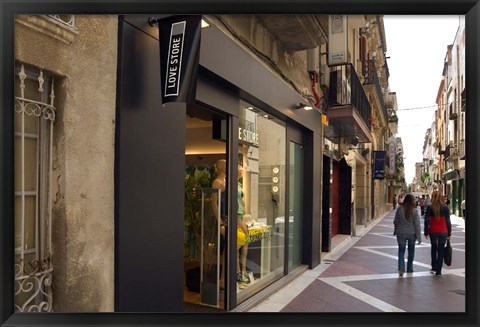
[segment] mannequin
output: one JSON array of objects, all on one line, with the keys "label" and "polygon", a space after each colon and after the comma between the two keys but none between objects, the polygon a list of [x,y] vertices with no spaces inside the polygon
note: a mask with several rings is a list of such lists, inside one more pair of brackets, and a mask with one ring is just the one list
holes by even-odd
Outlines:
[{"label": "mannequin", "polygon": [[[218,217],[219,210],[221,210],[220,215],[220,220],[218,223],[221,225],[221,232],[223,236],[225,232],[224,222],[221,221],[226,218],[226,208],[225,193],[224,193],[226,185],[226,159],[219,159],[214,165],[217,175],[212,184],[212,188],[216,189],[220,189],[221,193],[221,206],[222,207],[218,208],[218,201],[217,194],[212,194],[212,209],[215,217]],[[222,231],[223,227],[223,233]]]},{"label": "mannequin", "polygon": [[226,209],[225,191],[226,183],[226,160],[220,158],[214,165],[217,175],[212,184],[212,188],[221,190],[220,208],[218,206],[218,197],[217,193],[212,193],[212,203],[211,201],[212,210],[217,220],[219,216],[218,214],[220,209],[220,220],[217,222],[220,226],[220,233],[221,237],[220,246],[220,254],[221,252],[220,263],[221,267],[219,284],[221,289],[225,288],[224,287],[224,256],[225,234],[226,230],[225,226],[227,218]]},{"label": "mannequin", "polygon": [[[238,206],[238,210],[237,214],[238,218],[237,225],[238,223],[237,234],[237,248],[240,252],[239,258],[241,259],[237,261],[237,282],[241,282],[245,283],[249,281],[246,269],[246,263],[248,251],[248,225],[244,222],[245,212],[245,200],[243,190],[243,186],[240,181],[241,178],[243,181],[243,167],[239,165],[238,168],[238,191],[237,196]],[[240,266],[240,262],[241,260],[241,268]]]},{"label": "mannequin", "polygon": [[[238,204],[237,249],[240,254],[237,258],[237,282],[249,282],[246,269],[246,262],[248,250],[248,245],[247,241],[248,235],[248,228],[245,222],[243,221],[245,209],[245,200],[243,194],[242,184],[240,183],[240,179],[243,178],[243,168],[239,165],[238,179],[238,194],[237,196]],[[212,196],[212,210],[217,218],[220,209],[220,233],[224,238],[226,230],[225,226],[227,221],[226,202],[225,196],[226,180],[226,160],[220,159],[214,164],[217,174],[215,179],[212,183],[212,188],[219,189],[221,190],[220,208],[218,208],[218,196],[215,192]],[[222,265],[220,276],[220,284],[223,288],[224,280],[224,275],[223,264]],[[223,263],[224,259],[222,248],[221,251],[221,262]],[[240,268],[240,261],[242,265]]]}]

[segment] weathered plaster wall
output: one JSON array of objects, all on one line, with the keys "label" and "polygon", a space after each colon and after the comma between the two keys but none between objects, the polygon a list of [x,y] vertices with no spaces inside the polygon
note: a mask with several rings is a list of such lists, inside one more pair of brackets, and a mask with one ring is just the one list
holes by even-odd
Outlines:
[{"label": "weathered plaster wall", "polygon": [[114,137],[116,90],[117,36],[117,16],[75,16],[77,33],[70,44],[61,41],[17,22],[16,27],[16,59],[58,75],[55,81],[57,115],[54,130],[52,194],[53,208],[53,295],[55,312],[91,312],[114,311]]},{"label": "weathered plaster wall", "polygon": [[217,27],[221,29],[233,39],[241,44],[237,38],[240,37],[246,41],[264,56],[269,58],[270,63],[260,57],[259,61],[264,63],[266,68],[277,74],[279,72],[271,66],[274,65],[282,72],[282,74],[294,84],[298,90],[306,94],[311,94],[311,83],[307,69],[307,51],[289,52],[281,44],[263,25],[254,15],[222,15],[222,20],[228,24],[233,29],[237,35],[233,36],[220,22],[213,17],[209,18],[216,23]]}]

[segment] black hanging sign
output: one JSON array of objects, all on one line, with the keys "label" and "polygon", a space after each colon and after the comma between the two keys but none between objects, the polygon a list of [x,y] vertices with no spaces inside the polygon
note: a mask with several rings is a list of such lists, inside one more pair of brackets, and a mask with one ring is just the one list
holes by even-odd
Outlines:
[{"label": "black hanging sign", "polygon": [[201,32],[201,15],[189,15],[187,16],[172,16],[157,20],[159,26],[160,46],[160,59],[162,98],[162,103],[173,102],[192,103],[195,99],[199,60],[199,56]]},{"label": "black hanging sign", "polygon": [[382,180],[385,179],[385,163],[386,151],[373,151],[373,173],[372,178],[374,179],[378,179]]}]

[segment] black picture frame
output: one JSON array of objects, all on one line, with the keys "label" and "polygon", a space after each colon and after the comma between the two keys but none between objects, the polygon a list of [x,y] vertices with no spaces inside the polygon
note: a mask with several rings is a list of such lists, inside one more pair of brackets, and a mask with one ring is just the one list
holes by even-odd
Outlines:
[{"label": "black picture frame", "polygon": [[[0,102],[0,245],[0,326],[83,326],[90,325],[129,326],[156,325],[160,326],[243,325],[255,326],[278,325],[287,326],[318,325],[355,326],[359,324],[389,326],[414,326],[431,324],[449,326],[478,326],[480,322],[477,305],[479,298],[478,272],[480,267],[478,234],[480,235],[478,219],[470,219],[466,221],[466,307],[466,313],[362,313],[356,314],[334,313],[239,313],[205,314],[155,313],[151,314],[131,313],[31,313],[27,314],[13,313],[13,241],[14,235],[13,212],[13,111],[9,110],[13,96],[14,56],[14,15],[19,14],[135,14],[158,13],[191,14],[263,14],[341,13],[352,14],[415,14],[426,15],[457,14],[466,15],[466,85],[468,120],[465,125],[467,134],[466,151],[468,155],[466,168],[467,184],[467,209],[471,217],[479,217],[478,203],[479,185],[479,138],[480,123],[478,114],[479,104],[480,6],[477,0],[444,0],[438,1],[416,0],[374,0],[364,1],[346,0],[276,1],[272,0],[240,1],[212,0],[208,1],[180,0],[173,1],[161,0],[90,1],[26,0],[0,0]],[[430,300],[425,293],[425,301]]]}]

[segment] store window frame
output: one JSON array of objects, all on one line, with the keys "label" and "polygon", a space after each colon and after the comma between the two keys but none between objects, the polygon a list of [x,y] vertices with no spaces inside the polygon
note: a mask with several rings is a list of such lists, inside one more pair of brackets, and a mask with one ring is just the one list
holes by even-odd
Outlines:
[{"label": "store window frame", "polygon": [[[246,99],[240,99],[240,103],[245,107],[245,105],[250,105],[253,107],[253,111],[262,116],[262,119],[274,120],[276,124],[277,124],[283,128],[283,148],[283,165],[285,165],[283,177],[285,180],[285,184],[283,187],[283,200],[282,211],[287,212],[287,208],[285,203],[288,199],[287,185],[288,181],[287,172],[287,146],[287,124],[285,120],[280,118],[278,114],[271,114],[270,110],[265,110],[264,106],[260,106],[253,104],[256,101],[250,101]],[[261,285],[259,289],[255,289],[252,294],[248,294],[244,297],[237,297],[235,301],[239,304],[245,302],[255,294],[269,286],[282,278],[286,275],[285,270],[286,264],[284,255],[284,251],[282,251],[282,261],[281,269],[282,273]],[[231,279],[235,278],[232,282],[236,290],[236,263],[237,258],[236,247],[236,241],[232,242],[234,249],[230,252],[233,260],[231,261],[233,272],[231,270]],[[232,200],[234,204],[232,208],[232,212],[237,218],[237,192],[233,192]],[[237,132],[235,140],[237,147],[238,148],[229,153],[233,156],[239,152],[238,145],[239,142],[238,127],[232,127],[232,129]],[[237,162],[231,169],[235,169],[235,177],[234,181],[236,182],[238,177],[238,160],[233,159]],[[232,235],[231,239],[236,238],[237,235],[236,228],[231,231]],[[236,183],[232,184],[232,191],[237,189]],[[282,243],[282,247],[286,246],[285,237]],[[242,118],[240,117],[235,117],[239,123]],[[272,224],[272,234],[274,229]],[[262,141],[260,136],[259,143]],[[239,293],[235,292],[235,296]]]}]

